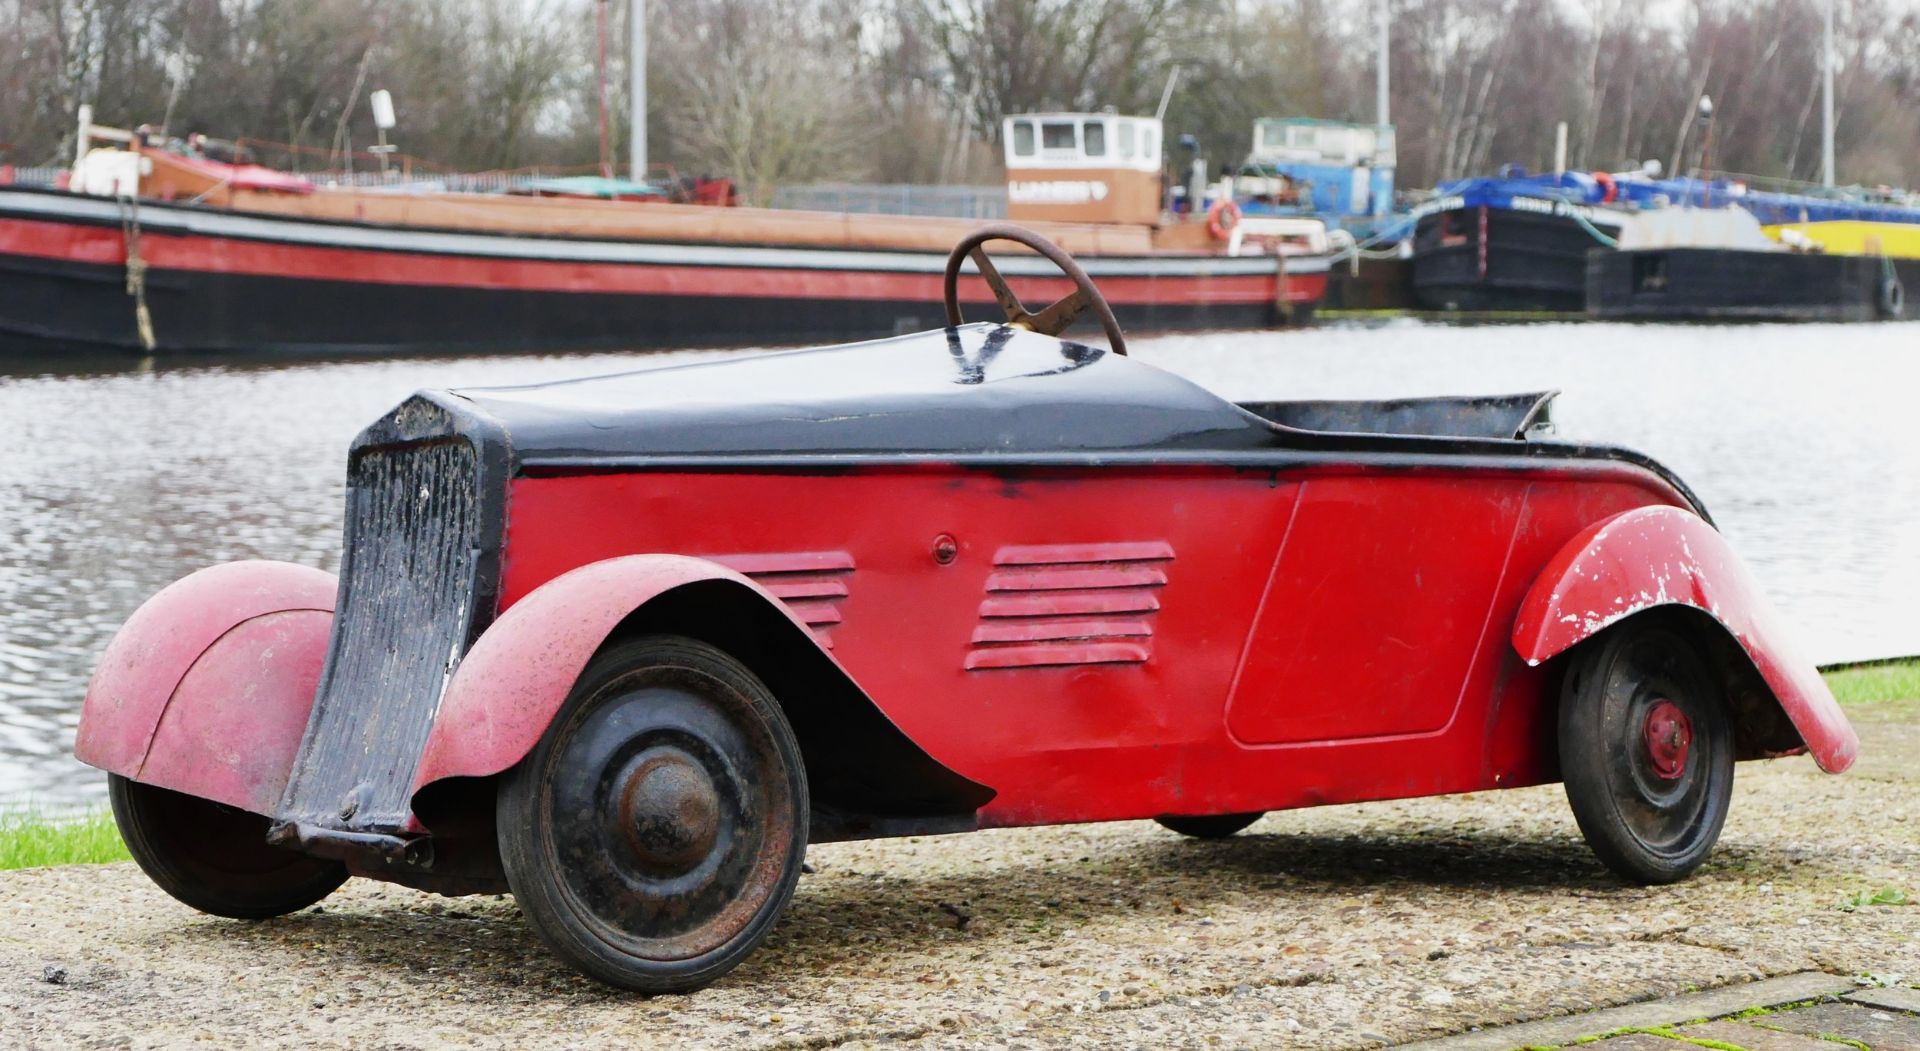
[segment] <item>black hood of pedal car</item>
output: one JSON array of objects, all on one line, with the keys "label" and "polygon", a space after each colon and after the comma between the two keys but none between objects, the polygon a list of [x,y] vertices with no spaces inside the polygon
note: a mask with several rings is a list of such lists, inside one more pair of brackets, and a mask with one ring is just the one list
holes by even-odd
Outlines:
[{"label": "black hood of pedal car", "polygon": [[1004,326],[979,324],[864,343],[772,353],[509,387],[473,388],[451,392],[505,427],[516,458],[526,461],[587,461],[633,457],[877,454],[975,455],[1157,449],[1252,449],[1270,443],[1271,428],[1188,380],[1105,350]]}]

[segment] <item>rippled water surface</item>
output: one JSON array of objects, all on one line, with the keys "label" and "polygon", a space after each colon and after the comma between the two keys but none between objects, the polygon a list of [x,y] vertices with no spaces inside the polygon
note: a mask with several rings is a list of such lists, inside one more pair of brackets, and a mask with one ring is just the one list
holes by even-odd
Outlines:
[{"label": "rippled water surface", "polygon": [[[1561,436],[1630,445],[1663,460],[1692,485],[1822,662],[1920,653],[1920,427],[1914,393],[1920,374],[1920,325],[1687,327],[1580,324],[1469,328],[1397,323],[1379,328],[1193,335],[1137,340],[1135,354],[1240,400],[1563,390],[1554,410]],[[274,557],[337,570],[345,447],[356,431],[417,387],[523,382],[717,355],[707,352],[176,369],[150,373],[16,375],[0,379],[0,731],[0,802],[66,803],[99,796],[102,779],[68,757],[87,675],[114,630],[145,597],[193,568],[234,558]]]}]

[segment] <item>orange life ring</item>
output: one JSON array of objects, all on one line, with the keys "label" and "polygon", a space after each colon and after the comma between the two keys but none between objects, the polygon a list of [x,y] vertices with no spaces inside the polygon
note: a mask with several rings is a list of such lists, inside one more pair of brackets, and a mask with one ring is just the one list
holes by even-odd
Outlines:
[{"label": "orange life ring", "polygon": [[1214,203],[1208,211],[1207,228],[1213,239],[1224,241],[1229,239],[1232,231],[1239,223],[1241,215],[1238,205],[1229,198],[1222,198]]},{"label": "orange life ring", "polygon": [[1594,171],[1592,177],[1603,192],[1601,203],[1612,203],[1616,201],[1618,194],[1618,188],[1615,180],[1610,173],[1603,171]]}]

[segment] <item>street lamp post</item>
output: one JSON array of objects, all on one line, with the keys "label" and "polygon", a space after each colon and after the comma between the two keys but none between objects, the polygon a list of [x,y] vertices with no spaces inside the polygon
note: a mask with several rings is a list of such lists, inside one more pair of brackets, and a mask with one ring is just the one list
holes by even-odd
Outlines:
[{"label": "street lamp post", "polygon": [[644,181],[648,170],[646,69],[647,58],[645,0],[632,0],[629,14],[630,34],[630,54],[629,58],[631,123],[630,136],[630,178],[636,182]]},{"label": "street lamp post", "polygon": [[1378,51],[1376,87],[1376,123],[1383,128],[1391,123],[1389,109],[1389,0],[1379,0],[1377,8]]},{"label": "street lamp post", "polygon": [[1825,24],[1823,42],[1823,126],[1822,149],[1822,177],[1824,186],[1832,188],[1835,184],[1834,42],[1833,38],[1834,0],[1826,0],[1824,11]]}]

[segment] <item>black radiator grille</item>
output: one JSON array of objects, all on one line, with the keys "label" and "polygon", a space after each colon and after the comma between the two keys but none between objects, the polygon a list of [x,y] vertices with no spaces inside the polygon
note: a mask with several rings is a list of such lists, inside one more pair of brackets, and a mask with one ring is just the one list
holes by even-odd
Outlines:
[{"label": "black radiator grille", "polygon": [[467,644],[474,614],[481,526],[478,466],[474,448],[463,439],[364,450],[355,460],[349,482],[343,586],[327,667],[283,806],[284,816],[330,827],[380,831],[398,830],[408,813],[408,789],[447,680]]}]

